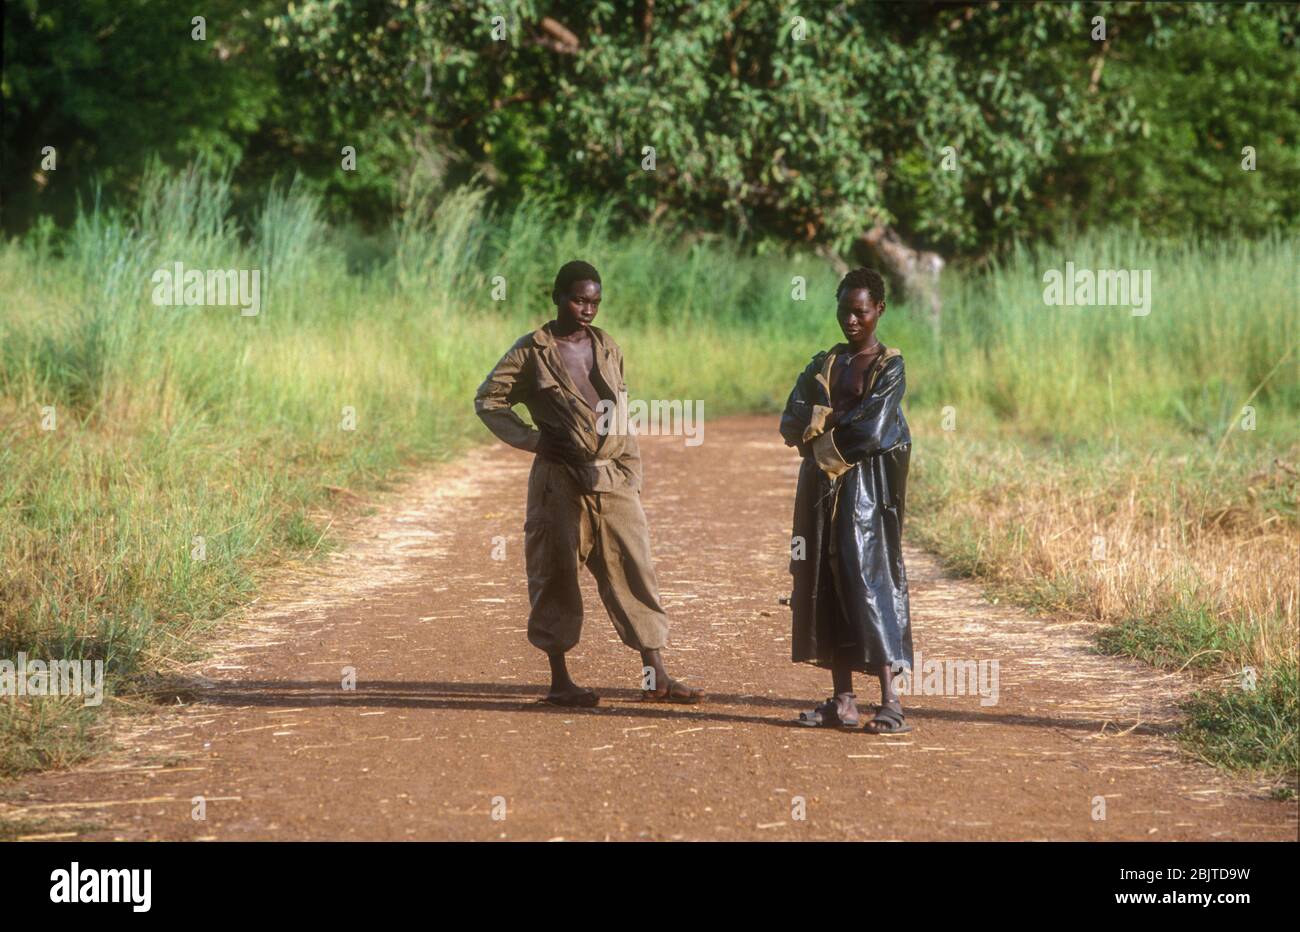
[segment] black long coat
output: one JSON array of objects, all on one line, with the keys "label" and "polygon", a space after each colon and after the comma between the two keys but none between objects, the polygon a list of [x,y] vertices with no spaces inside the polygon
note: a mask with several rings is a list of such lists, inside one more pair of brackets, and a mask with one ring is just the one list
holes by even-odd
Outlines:
[{"label": "black long coat", "polygon": [[838,455],[850,468],[832,480],[803,439],[818,406],[830,407],[829,378],[835,357],[849,349],[844,343],[815,355],[795,384],[782,416],[780,430],[788,446],[797,446],[804,457],[797,485],[792,537],[796,548],[800,538],[804,543],[803,559],[793,550],[790,567],[793,578],[793,660],[830,668],[837,647],[852,653],[857,671],[874,673],[883,665],[911,668],[913,658],[908,589],[901,542],[911,438],[901,407],[905,386],[903,358],[897,349],[886,349],[870,373],[861,404],[830,432]]}]

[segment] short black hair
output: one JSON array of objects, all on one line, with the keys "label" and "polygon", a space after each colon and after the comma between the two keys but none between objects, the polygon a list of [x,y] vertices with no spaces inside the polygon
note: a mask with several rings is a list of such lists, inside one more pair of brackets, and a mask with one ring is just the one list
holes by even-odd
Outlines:
[{"label": "short black hair", "polygon": [[885,282],[882,275],[876,270],[864,267],[859,267],[846,274],[839,284],[836,294],[838,300],[846,290],[867,289],[871,298],[876,304],[885,300]]},{"label": "short black hair", "polygon": [[601,283],[600,275],[593,265],[581,260],[573,260],[563,265],[557,274],[553,288],[553,294],[567,292],[570,286],[578,281],[589,280],[597,284]]}]

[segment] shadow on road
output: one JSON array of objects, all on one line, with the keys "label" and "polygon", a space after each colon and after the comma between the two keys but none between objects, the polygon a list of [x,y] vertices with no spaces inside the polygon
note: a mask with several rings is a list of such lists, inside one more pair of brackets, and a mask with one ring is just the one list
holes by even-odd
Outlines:
[{"label": "shadow on road", "polygon": [[[611,716],[630,718],[658,718],[802,728],[794,719],[794,713],[813,707],[822,697],[799,699],[727,693],[709,693],[706,702],[695,705],[641,702],[639,691],[622,688],[598,690],[603,705],[590,709],[556,707],[540,702],[546,688],[541,684],[374,681],[359,684],[355,690],[344,690],[334,681],[245,680],[211,681],[178,680],[150,691],[158,702],[171,705],[177,702],[240,707],[340,707],[395,708]],[[992,709],[941,709],[905,706],[909,719],[1053,729],[1094,733],[1123,731],[1127,726],[1106,719],[1053,717],[996,712]],[[1177,731],[1173,725],[1141,724],[1131,730],[1133,734],[1168,735]],[[772,710],[771,716],[717,710],[731,705]]]}]

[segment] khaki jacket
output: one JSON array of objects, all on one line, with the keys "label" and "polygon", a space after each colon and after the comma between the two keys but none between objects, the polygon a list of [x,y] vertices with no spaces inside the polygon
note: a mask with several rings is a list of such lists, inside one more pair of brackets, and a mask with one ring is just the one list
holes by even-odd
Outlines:
[{"label": "khaki jacket", "polygon": [[[515,342],[476,390],[475,411],[489,429],[506,444],[526,449],[533,434],[546,432],[561,440],[572,453],[562,460],[580,490],[593,492],[610,491],[627,486],[640,491],[642,478],[641,459],[635,434],[597,429],[611,419],[594,410],[578,390],[560,356],[550,322]],[[627,391],[623,378],[623,360],[620,348],[608,334],[593,326],[591,330],[596,371],[593,375],[593,386],[602,398],[617,399],[618,393]],[[515,404],[524,404],[536,428],[529,426],[512,409]]]}]

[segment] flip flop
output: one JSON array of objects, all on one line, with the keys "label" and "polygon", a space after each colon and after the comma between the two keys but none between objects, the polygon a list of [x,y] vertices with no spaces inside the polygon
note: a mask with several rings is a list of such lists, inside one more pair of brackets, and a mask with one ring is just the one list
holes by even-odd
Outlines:
[{"label": "flip flop", "polygon": [[641,702],[663,702],[681,704],[698,704],[706,697],[703,690],[693,689],[675,680],[670,679],[664,691],[654,690],[642,690],[641,697]]},{"label": "flip flop", "polygon": [[878,707],[874,717],[864,725],[864,730],[870,734],[882,735],[903,734],[913,731],[913,727],[905,723],[905,717],[901,709],[895,709],[883,705]]},{"label": "flip flop", "polygon": [[565,696],[553,696],[549,694],[542,699],[541,703],[567,708],[590,708],[596,706],[600,700],[598,696],[592,689],[584,689],[581,693]]},{"label": "flip flop", "polygon": [[800,712],[797,722],[808,727],[849,728],[856,728],[860,722],[860,717],[854,717],[847,719],[841,719],[838,712],[838,705],[836,697],[831,697],[823,703],[817,706],[810,712]]}]

